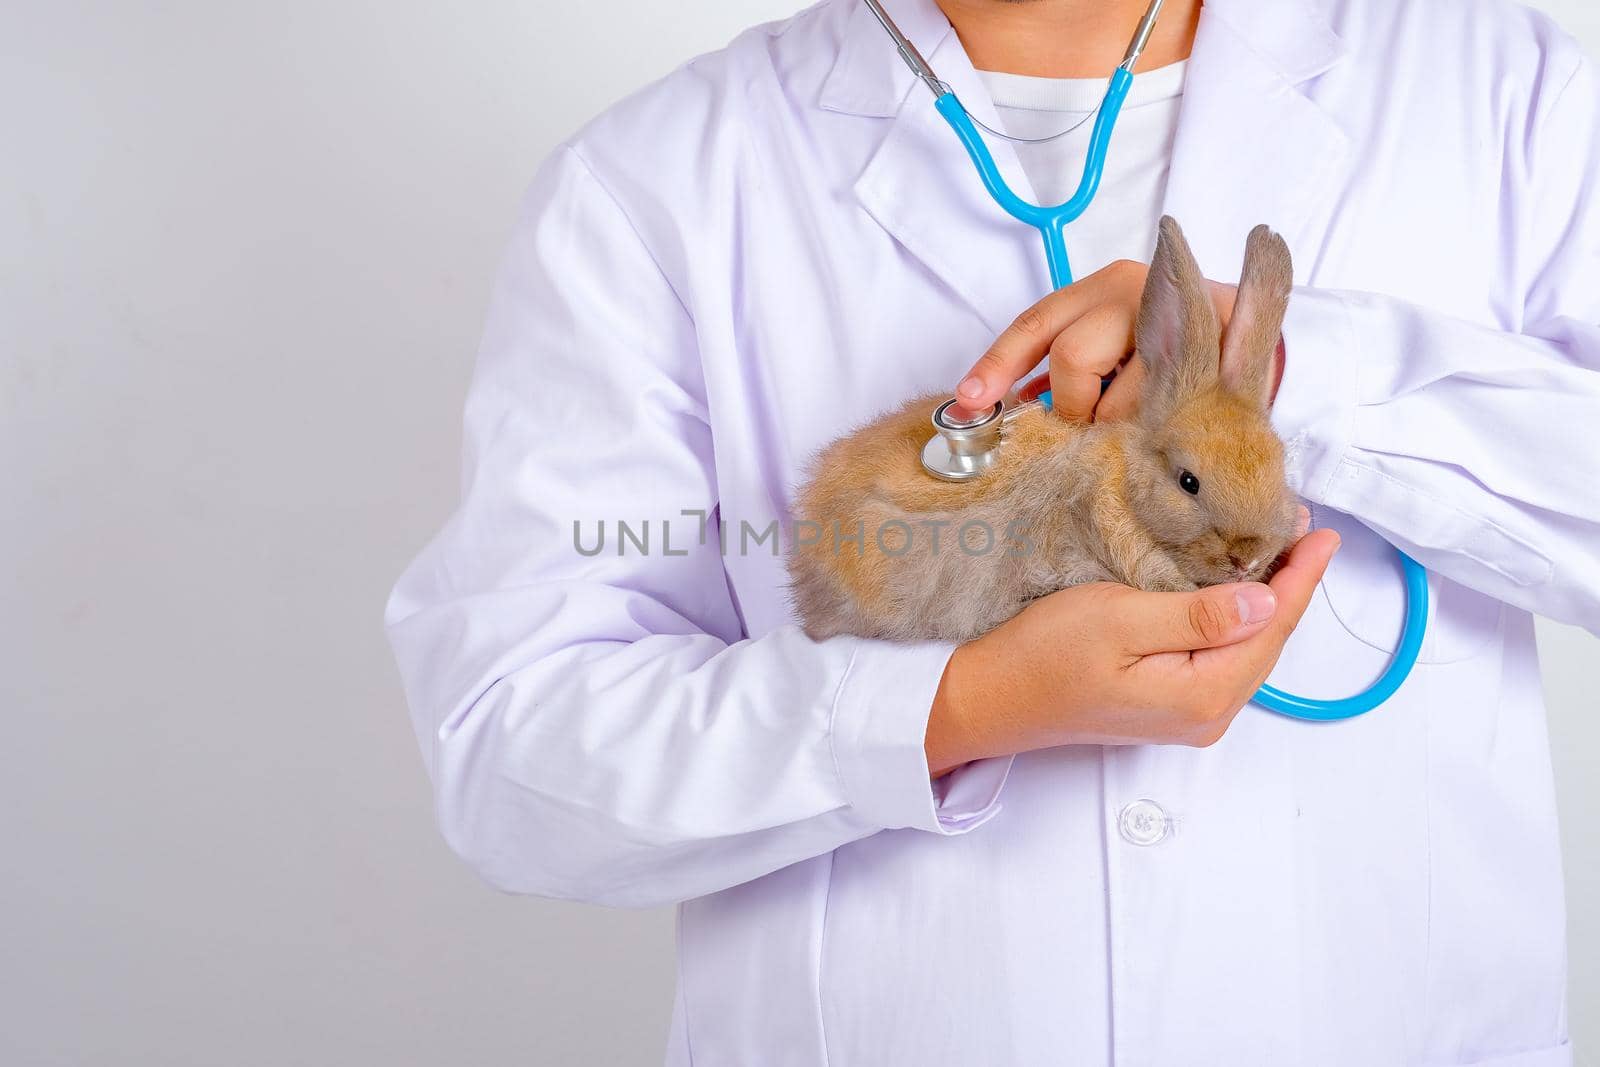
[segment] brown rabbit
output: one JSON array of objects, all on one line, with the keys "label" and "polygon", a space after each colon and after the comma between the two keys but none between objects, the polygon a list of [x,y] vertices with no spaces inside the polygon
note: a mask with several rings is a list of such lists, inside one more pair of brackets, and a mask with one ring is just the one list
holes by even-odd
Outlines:
[{"label": "brown rabbit", "polygon": [[807,634],[818,639],[840,634],[899,640],[970,640],[1015,615],[1032,599],[1078,583],[1108,580],[1158,592],[1261,578],[1292,539],[1297,507],[1285,481],[1282,445],[1269,424],[1271,369],[1292,283],[1291,257],[1282,238],[1260,225],[1249,235],[1237,300],[1225,340],[1200,270],[1175,220],[1164,217],[1139,310],[1134,340],[1148,371],[1136,419],[1084,425],[1039,409],[1021,414],[1007,425],[994,467],[973,481],[949,484],[929,476],[919,459],[931,432],[930,414],[945,397],[923,397],[825,448],[795,507],[797,543],[789,562],[793,598]]}]

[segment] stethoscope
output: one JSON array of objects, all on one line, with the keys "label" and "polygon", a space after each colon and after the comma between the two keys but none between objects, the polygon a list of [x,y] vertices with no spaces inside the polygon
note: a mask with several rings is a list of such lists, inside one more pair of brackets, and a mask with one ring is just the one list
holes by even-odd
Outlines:
[{"label": "stethoscope", "polygon": [[[1113,73],[1094,122],[1080,184],[1071,198],[1053,208],[1033,204],[1016,195],[1005,181],[975,123],[949,86],[938,78],[912,42],[900,30],[878,0],[864,0],[916,77],[935,95],[935,107],[956,133],[991,197],[1011,216],[1035,228],[1043,238],[1052,287],[1060,289],[1073,281],[1064,235],[1065,227],[1084,213],[1098,190],[1112,133],[1133,79],[1133,70],[1148,42],[1165,0],[1153,0],[1138,24],[1126,54]],[[1257,705],[1286,716],[1309,721],[1334,721],[1352,718],[1378,707],[1397,691],[1417,662],[1425,632],[1429,602],[1426,570],[1398,548],[1406,592],[1406,606],[1400,642],[1382,675],[1362,693],[1339,699],[1304,698],[1264,684],[1252,699]],[[931,422],[936,432],[922,451],[923,465],[931,475],[949,481],[963,481],[982,475],[993,463],[1005,424],[1029,409],[1051,407],[1047,391],[1034,400],[1005,409],[998,402],[988,411],[966,419],[956,417],[957,401],[949,400],[936,409]]]}]

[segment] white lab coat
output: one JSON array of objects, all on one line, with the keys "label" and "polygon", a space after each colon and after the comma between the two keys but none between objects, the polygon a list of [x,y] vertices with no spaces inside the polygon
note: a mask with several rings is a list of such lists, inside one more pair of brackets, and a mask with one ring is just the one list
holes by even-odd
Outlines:
[{"label": "white lab coat", "polygon": [[[466,413],[466,485],[459,511],[396,588],[388,618],[448,840],[489,882],[508,890],[625,905],[679,902],[679,981],[669,1063],[707,1065],[1069,1064],[1568,1065],[1560,854],[1531,612],[1600,628],[1600,205],[1600,86],[1575,45],[1542,18],[1494,0],[1210,0],[1200,20],[1167,197],[1210,277],[1235,278],[1247,230],[1265,220],[1287,236],[1298,272],[1277,412],[1296,488],[1345,544],[1272,680],[1297,693],[1344,695],[1375,677],[1397,637],[1403,595],[1389,541],[1430,568],[1434,608],[1421,665],[1397,696],[1367,718],[1317,727],[1247,708],[1215,747],[1069,748],[971,764],[930,790],[920,742],[948,646],[808,641],[792,624],[782,559],[755,537],[786,511],[809,458],[826,442],[914,392],[947,389],[1002,327],[1048,286],[1038,238],[989,201],[952,136],[859,2],[830,0],[683,68],[604,115],[557,151],[534,182],[501,276]],[[970,108],[993,124],[992,110],[956,37],[930,0],[903,0],[892,11]],[[651,525],[649,553],[617,538],[617,519]],[[1028,183],[1002,146],[1001,163],[1020,190]]]}]

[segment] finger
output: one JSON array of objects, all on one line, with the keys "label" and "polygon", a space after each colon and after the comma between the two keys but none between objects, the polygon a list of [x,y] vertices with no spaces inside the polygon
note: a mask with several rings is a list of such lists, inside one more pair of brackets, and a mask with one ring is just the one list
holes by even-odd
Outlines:
[{"label": "finger", "polygon": [[1032,379],[1017,392],[1019,401],[1030,401],[1051,388],[1050,378],[1049,374],[1041,374]]},{"label": "finger", "polygon": [[1191,593],[1135,593],[1123,598],[1121,625],[1128,652],[1140,656],[1166,652],[1184,652],[1234,644],[1256,635],[1269,625],[1277,611],[1276,592],[1262,583],[1238,583],[1207,588]]},{"label": "finger", "polygon": [[1138,412],[1147,372],[1147,364],[1136,355],[1120,367],[1094,410],[1093,417],[1095,421],[1115,421],[1130,418]]},{"label": "finger", "polygon": [[1270,586],[1278,600],[1278,609],[1271,622],[1270,631],[1285,640],[1302,618],[1316,589],[1340,543],[1339,535],[1334,530],[1322,529],[1302,537],[1291,550],[1285,563],[1271,579]]},{"label": "finger", "polygon": [[1000,335],[957,386],[956,397],[965,408],[983,410],[1002,398],[1016,381],[1042,361],[1056,335],[1083,310],[1070,286],[1050,294],[1019,315]]},{"label": "finger", "polygon": [[1049,348],[1053,408],[1058,415],[1071,419],[1087,422],[1102,399],[1103,379],[1117,369],[1133,348],[1134,308],[1116,303],[1105,303],[1088,310],[1056,336]]},{"label": "finger", "polygon": [[1203,669],[1231,665],[1231,669],[1238,669],[1238,663],[1249,661],[1252,675],[1263,681],[1275,664],[1284,644],[1303,616],[1340,542],[1337,532],[1325,529],[1309,533],[1292,548],[1287,559],[1268,584],[1277,599],[1277,609],[1270,622],[1247,640],[1226,648],[1211,649],[1196,654],[1197,665]]},{"label": "finger", "polygon": [[1102,303],[1117,302],[1137,306],[1146,266],[1119,260],[1081,280],[1053,292],[1036,303],[1008,326],[957,386],[956,395],[965,407],[981,410],[1001,399],[1014,383],[1043,360],[1056,336],[1086,311]]},{"label": "finger", "polygon": [[1218,315],[1218,322],[1225,328],[1230,322],[1234,306],[1237,300],[1238,291],[1237,286],[1208,279],[1207,283],[1209,287],[1214,308]]},{"label": "finger", "polygon": [[1308,532],[1310,525],[1310,511],[1305,505],[1296,505],[1296,515],[1291,536],[1288,542],[1269,567],[1266,580],[1270,583],[1270,579],[1285,565],[1294,547]]}]

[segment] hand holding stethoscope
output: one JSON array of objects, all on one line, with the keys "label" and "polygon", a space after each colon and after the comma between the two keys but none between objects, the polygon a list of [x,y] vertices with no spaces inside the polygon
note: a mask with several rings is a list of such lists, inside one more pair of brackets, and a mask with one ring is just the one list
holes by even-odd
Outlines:
[{"label": "hand holding stethoscope", "polygon": [[[1044,360],[1050,360],[1049,374],[1030,381],[1019,394],[1026,401],[1049,389],[1056,413],[1080,421],[1117,420],[1136,411],[1145,369],[1133,352],[1134,328],[1148,265],[1132,261],[1117,261],[1045,297],[1015,319],[969,371],[955,391],[962,408],[979,411],[987,410]],[[1219,322],[1226,328],[1235,300],[1236,286],[1212,282],[1212,295]],[[1282,352],[1280,347],[1277,375],[1281,376]]]}]

